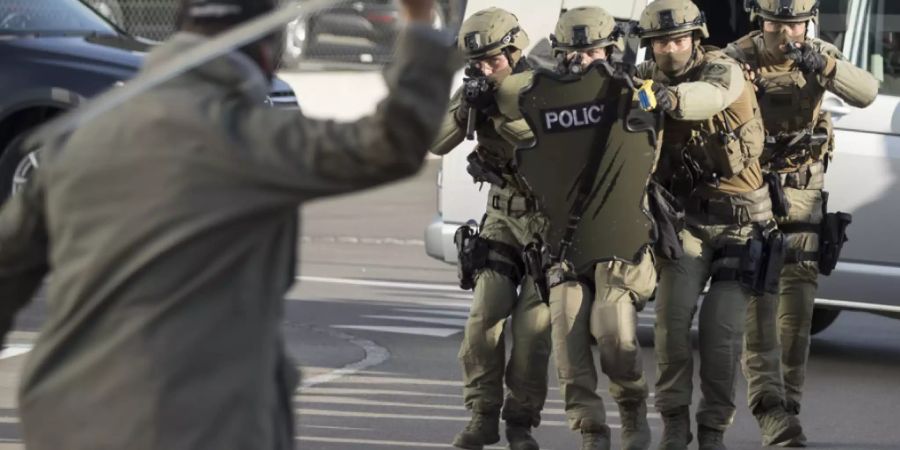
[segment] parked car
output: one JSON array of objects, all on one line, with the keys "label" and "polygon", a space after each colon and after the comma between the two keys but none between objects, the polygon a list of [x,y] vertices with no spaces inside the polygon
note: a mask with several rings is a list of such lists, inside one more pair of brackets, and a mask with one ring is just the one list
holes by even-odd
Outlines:
[{"label": "parked car", "polygon": [[[0,202],[34,170],[37,159],[10,150],[26,132],[59,114],[77,106],[86,99],[133,77],[141,66],[145,55],[151,46],[147,41],[134,38],[109,22],[79,0],[4,0],[0,5],[0,82]],[[275,79],[268,102],[275,107],[296,108],[297,102],[292,89],[284,81]]]},{"label": "parked car", "polygon": [[[853,63],[871,72],[882,82],[880,94],[873,105],[864,109],[853,108],[835,96],[827,95],[822,108],[833,115],[835,128],[836,152],[826,178],[826,190],[830,192],[829,210],[853,213],[853,222],[848,231],[850,239],[832,276],[821,276],[812,328],[814,332],[821,332],[834,321],[841,310],[858,310],[900,318],[900,247],[889,233],[900,228],[900,19],[900,3],[893,0],[821,0],[820,18],[815,33],[837,45]],[[452,241],[455,228],[471,220],[478,220],[483,215],[487,189],[479,190],[466,171],[466,156],[474,145],[466,141],[457,149],[444,157],[437,181],[438,189],[437,215],[425,232],[426,251],[430,256],[449,263],[456,263],[456,249]],[[508,7],[520,17],[533,42],[551,33],[560,9],[584,5],[603,6],[619,19],[637,19],[641,10],[652,0],[565,0],[522,8],[516,1],[468,0],[467,14],[488,6]],[[752,25],[742,10],[743,0],[695,0],[707,15],[714,42],[721,45],[734,40],[748,31]]]}]

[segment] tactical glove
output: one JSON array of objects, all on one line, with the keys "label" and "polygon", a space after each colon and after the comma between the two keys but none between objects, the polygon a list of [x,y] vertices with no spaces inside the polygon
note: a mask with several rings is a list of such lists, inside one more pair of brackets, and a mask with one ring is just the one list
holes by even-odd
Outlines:
[{"label": "tactical glove", "polygon": [[805,74],[821,74],[826,67],[826,57],[807,44],[802,44],[798,51],[792,54],[794,60],[800,70]]},{"label": "tactical glove", "polygon": [[674,92],[669,89],[668,86],[658,83],[654,83],[652,88],[657,102],[657,108],[658,108],[666,112],[673,112],[677,107],[677,98]]}]

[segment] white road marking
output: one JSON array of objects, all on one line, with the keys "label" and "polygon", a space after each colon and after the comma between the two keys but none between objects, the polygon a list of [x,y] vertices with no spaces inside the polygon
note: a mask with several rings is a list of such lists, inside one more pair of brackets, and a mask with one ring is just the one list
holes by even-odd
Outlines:
[{"label": "white road marking", "polygon": [[397,282],[389,281],[370,280],[309,276],[299,276],[295,278],[299,281],[336,284],[355,285],[359,286],[380,287],[405,289],[426,290],[442,291],[460,293],[464,292],[457,286],[449,284],[425,283]]},{"label": "white road marking", "polygon": [[429,309],[423,308],[395,308],[396,311],[420,314],[435,315],[458,317],[468,318],[470,312],[466,311],[442,310]]},{"label": "white road marking", "polygon": [[416,403],[384,401],[367,399],[360,397],[344,397],[340,396],[308,395],[303,394],[299,398],[300,404],[321,404],[344,405],[369,406],[388,407],[411,408],[422,408],[440,410],[457,411],[462,413],[466,411],[465,407],[461,403],[453,405],[439,404],[435,404],[428,402],[420,402]]},{"label": "white road marking", "polygon": [[[392,448],[401,447],[424,448],[441,448],[446,449],[451,447],[446,443],[436,443],[418,442],[404,441],[382,440],[364,439],[342,438],[321,437],[307,436],[301,436],[296,438],[300,441],[331,443],[354,444],[359,444],[377,446],[383,446]],[[485,449],[505,449],[505,447],[495,446],[486,446]]]},{"label": "white road marking", "polygon": [[331,328],[358,330],[403,334],[436,337],[449,337],[463,330],[459,328],[435,328],[413,327],[391,326],[378,326],[356,325],[332,325]]},{"label": "white road marking", "polygon": [[[338,417],[357,418],[380,419],[404,419],[415,420],[446,421],[467,422],[472,418],[467,415],[463,416],[453,416],[433,415],[411,414],[383,413],[347,411],[320,409],[300,408],[295,411],[301,416],[315,416]],[[541,426],[552,426],[569,427],[566,421],[549,421],[541,420]],[[619,426],[610,424],[610,428],[616,428]]]},{"label": "white road marking", "polygon": [[394,320],[425,323],[452,326],[464,327],[466,323],[466,319],[452,318],[438,318],[432,317],[410,316],[378,315],[361,315],[365,318],[387,320]]},{"label": "white road marking", "polygon": [[449,398],[458,399],[464,397],[460,394],[434,393],[430,392],[414,391],[398,390],[362,388],[333,388],[313,387],[304,390],[302,394],[333,395],[362,395],[375,396],[379,395],[398,396],[430,397],[441,398]]},{"label": "white road marking", "polygon": [[442,380],[419,378],[395,377],[367,376],[363,375],[353,375],[355,376],[343,378],[337,382],[347,384],[387,384],[410,385],[425,385],[440,386],[463,387],[463,382],[456,380]]},{"label": "white road marking", "polygon": [[[413,306],[444,308],[458,308],[467,312],[471,305],[471,301],[456,300],[433,300],[414,298],[403,298],[397,297],[388,299],[382,298],[364,298],[360,297],[349,300],[337,300],[325,297],[321,298],[310,297],[304,298],[296,295],[287,298],[293,300],[307,302],[319,302],[332,304],[347,303],[357,304],[360,303],[371,303],[392,306],[398,304]],[[422,293],[423,296],[430,295],[429,293]]]},{"label": "white road marking", "polygon": [[340,426],[335,426],[313,425],[307,425],[305,424],[300,427],[303,428],[309,428],[326,429],[330,429],[346,431],[371,431],[371,428],[348,427]]},{"label": "white road marking", "polygon": [[305,388],[336,381],[344,377],[358,373],[370,367],[378,365],[383,363],[389,359],[390,355],[387,349],[376,344],[369,340],[357,338],[353,336],[335,331],[331,330],[329,332],[342,339],[346,340],[359,347],[364,351],[365,355],[363,359],[327,373],[303,379],[300,386],[301,390]]},{"label": "white road marking", "polygon": [[22,344],[11,344],[6,346],[0,353],[0,360],[15,357],[27,353],[31,351],[33,347],[32,345]]}]

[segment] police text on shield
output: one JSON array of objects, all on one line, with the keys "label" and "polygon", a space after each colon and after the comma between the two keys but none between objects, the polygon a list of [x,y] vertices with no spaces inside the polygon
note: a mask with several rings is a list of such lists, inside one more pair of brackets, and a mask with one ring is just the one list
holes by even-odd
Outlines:
[{"label": "police text on shield", "polygon": [[602,120],[605,105],[597,103],[584,104],[568,106],[541,111],[541,117],[544,119],[542,124],[545,133],[554,133],[570,131],[592,126],[599,124]]}]

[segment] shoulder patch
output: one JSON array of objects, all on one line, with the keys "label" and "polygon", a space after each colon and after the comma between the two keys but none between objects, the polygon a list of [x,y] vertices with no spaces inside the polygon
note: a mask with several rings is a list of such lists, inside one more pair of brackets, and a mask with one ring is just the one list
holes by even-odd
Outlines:
[{"label": "shoulder patch", "polygon": [[716,84],[725,88],[725,89],[729,89],[731,85],[731,67],[724,63],[720,62],[711,62],[702,70],[701,75],[703,81],[705,81]]},{"label": "shoulder patch", "polygon": [[728,73],[728,67],[721,64],[710,64],[704,72],[706,75],[719,76],[724,75]]}]

